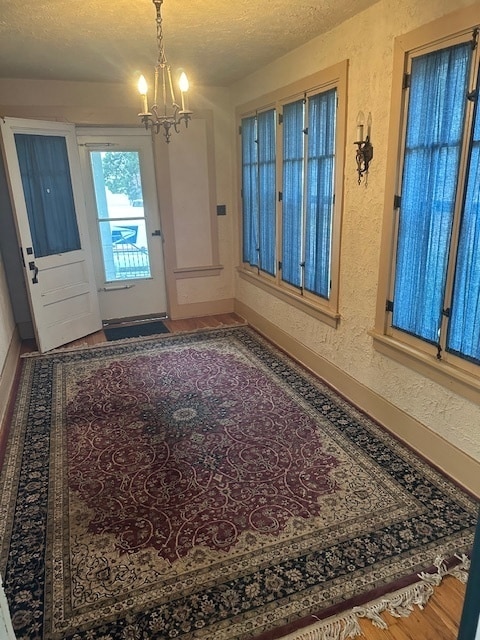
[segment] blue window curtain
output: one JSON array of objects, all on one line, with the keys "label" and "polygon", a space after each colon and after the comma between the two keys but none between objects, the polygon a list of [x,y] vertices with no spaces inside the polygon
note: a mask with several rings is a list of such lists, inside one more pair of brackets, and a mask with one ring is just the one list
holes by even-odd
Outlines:
[{"label": "blue window curtain", "polygon": [[283,193],[282,216],[282,279],[291,284],[298,287],[303,286],[301,268],[303,248],[303,196],[304,174],[304,99],[283,106]]},{"label": "blue window curtain", "polygon": [[258,162],[258,149],[256,141],[257,137],[256,116],[242,119],[241,129],[242,151],[242,168],[243,236],[243,261],[253,266],[258,266],[259,208]]},{"label": "blue window curtain", "polygon": [[76,250],[81,248],[72,189],[66,142],[64,137],[23,134],[14,135],[34,252],[37,258]]},{"label": "blue window curtain", "polygon": [[471,153],[468,167],[466,193],[460,231],[449,329],[447,341],[447,349],[480,361],[480,112],[477,102],[471,145]]},{"label": "blue window curtain", "polygon": [[305,271],[304,277],[306,289],[328,299],[330,292],[331,236],[334,194],[334,176],[336,113],[336,89],[308,98],[308,152],[307,175],[306,216]]},{"label": "blue window curtain", "polygon": [[438,343],[443,306],[449,248],[454,210],[468,81],[469,66],[472,48],[470,42],[417,57],[412,62],[410,97],[409,101],[398,232],[392,322],[393,326],[433,343]]},{"label": "blue window curtain", "polygon": [[276,257],[276,153],[275,130],[275,110],[272,109],[258,114],[257,119],[258,160],[259,222],[259,263],[260,269],[275,276]]}]

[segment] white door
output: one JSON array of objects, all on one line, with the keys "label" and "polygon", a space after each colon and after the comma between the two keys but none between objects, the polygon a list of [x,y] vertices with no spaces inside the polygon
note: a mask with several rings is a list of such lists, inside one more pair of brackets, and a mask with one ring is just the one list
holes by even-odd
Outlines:
[{"label": "white door", "polygon": [[77,128],[77,132],[87,207],[87,215],[92,245],[94,266],[101,316],[104,321],[125,319],[167,316],[167,302],[163,253],[163,245],[156,191],[156,184],[151,134],[138,129],[90,130]]},{"label": "white door", "polygon": [[94,278],[86,219],[79,159],[74,126],[66,123],[37,121],[12,118],[4,118],[0,123],[5,156],[6,171],[10,187],[12,203],[25,273],[25,277],[38,350],[44,352],[87,335],[101,329],[101,321]]}]

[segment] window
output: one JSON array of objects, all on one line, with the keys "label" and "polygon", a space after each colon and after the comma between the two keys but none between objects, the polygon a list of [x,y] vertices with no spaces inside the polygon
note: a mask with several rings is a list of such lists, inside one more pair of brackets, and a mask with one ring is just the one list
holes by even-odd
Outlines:
[{"label": "window", "polygon": [[480,111],[478,107],[479,61],[476,30],[470,28],[448,39],[442,36],[437,45],[430,43],[406,51],[401,106],[399,117],[401,136],[394,197],[386,205],[386,214],[394,217],[389,231],[392,242],[390,276],[384,289],[387,299],[377,317],[377,332],[386,336],[386,341],[376,339],[380,350],[396,357],[403,351],[402,362],[461,392],[461,383],[452,385],[452,377],[465,381],[465,375],[476,376],[480,387],[480,147]]},{"label": "window", "polygon": [[297,306],[302,306],[335,327],[338,317],[338,264],[340,219],[342,196],[346,71],[346,62],[328,71],[307,79],[293,88],[289,87],[273,96],[267,96],[264,104],[255,105],[254,113],[240,113],[242,202],[242,246],[243,268],[240,274]]},{"label": "window", "polygon": [[242,136],[243,232],[243,260],[252,266],[256,266],[267,273],[275,276],[276,268],[276,234],[275,230],[276,194],[275,165],[275,110],[272,109],[247,118],[242,121]]},{"label": "window", "polygon": [[297,287],[314,293],[326,299],[330,297],[331,234],[334,197],[334,177],[336,110],[336,88],[286,105],[283,110],[283,138],[282,279]]}]

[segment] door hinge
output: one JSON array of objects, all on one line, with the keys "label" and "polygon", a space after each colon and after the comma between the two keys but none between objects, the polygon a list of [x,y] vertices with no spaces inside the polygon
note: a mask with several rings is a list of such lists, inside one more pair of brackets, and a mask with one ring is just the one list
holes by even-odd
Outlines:
[{"label": "door hinge", "polygon": [[410,88],[411,84],[411,74],[409,73],[405,73],[403,78],[403,82],[402,87],[404,89]]},{"label": "door hinge", "polygon": [[399,209],[401,205],[401,196],[399,195],[395,195],[394,197],[394,201],[393,208],[395,209]]},{"label": "door hinge", "polygon": [[283,122],[283,113],[278,113],[278,123],[280,126]]},{"label": "door hinge", "polygon": [[241,124],[238,128],[238,134],[241,135],[242,133],[242,128]]},{"label": "door hinge", "polygon": [[278,270],[281,271],[282,269],[282,262],[280,261],[278,261]]},{"label": "door hinge", "polygon": [[386,303],[386,311],[389,312],[393,312],[393,301],[389,300],[387,300]]},{"label": "door hinge", "polygon": [[281,202],[283,201],[283,192],[279,191],[278,194],[278,201]]}]

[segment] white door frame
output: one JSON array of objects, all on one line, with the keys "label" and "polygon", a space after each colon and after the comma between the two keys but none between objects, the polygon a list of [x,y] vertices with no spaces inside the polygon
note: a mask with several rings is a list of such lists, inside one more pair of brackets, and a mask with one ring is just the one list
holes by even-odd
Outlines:
[{"label": "white door frame", "polygon": [[[87,219],[93,253],[93,262],[101,316],[104,321],[140,317],[160,317],[168,315],[168,306],[163,248],[163,240],[157,195],[152,135],[142,128],[97,128],[77,127],[76,131],[79,148],[87,210]],[[96,205],[89,151],[110,151],[138,151],[140,156],[146,227],[152,277],[148,279],[123,280],[116,282],[106,282],[99,236]]]}]

